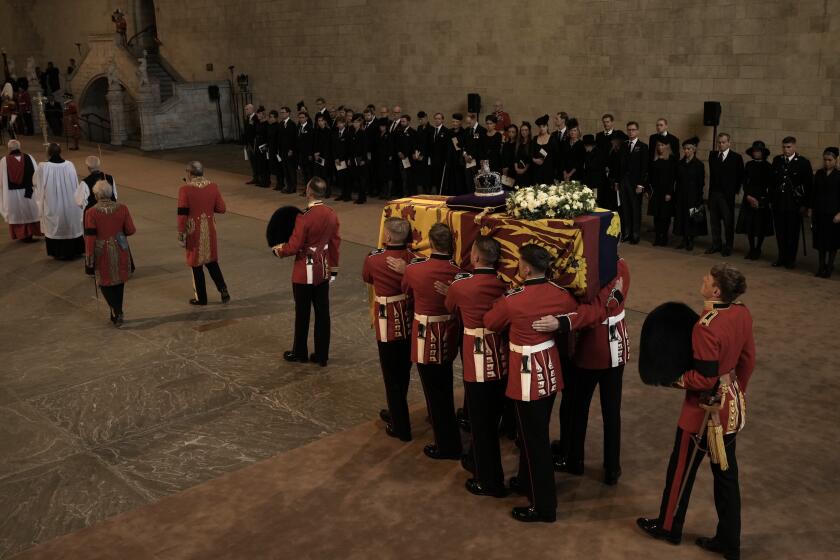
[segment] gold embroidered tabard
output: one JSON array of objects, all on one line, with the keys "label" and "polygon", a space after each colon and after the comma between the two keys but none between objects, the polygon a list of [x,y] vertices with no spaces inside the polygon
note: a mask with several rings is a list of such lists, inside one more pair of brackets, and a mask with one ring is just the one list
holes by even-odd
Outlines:
[{"label": "gold embroidered tabard", "polygon": [[210,261],[211,257],[210,242],[209,220],[206,214],[202,213],[199,218],[200,221],[199,228],[198,262],[203,265]]}]

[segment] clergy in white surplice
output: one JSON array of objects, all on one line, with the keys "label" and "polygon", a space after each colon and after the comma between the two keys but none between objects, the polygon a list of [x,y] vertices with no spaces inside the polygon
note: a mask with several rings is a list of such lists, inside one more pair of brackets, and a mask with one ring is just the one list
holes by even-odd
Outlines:
[{"label": "clergy in white surplice", "polygon": [[75,193],[79,182],[74,163],[62,159],[60,146],[53,143],[48,146],[48,161],[40,163],[35,173],[35,198],[41,214],[41,228],[46,238],[47,254],[59,260],[71,260],[84,254],[83,227],[83,211],[75,201]]}]

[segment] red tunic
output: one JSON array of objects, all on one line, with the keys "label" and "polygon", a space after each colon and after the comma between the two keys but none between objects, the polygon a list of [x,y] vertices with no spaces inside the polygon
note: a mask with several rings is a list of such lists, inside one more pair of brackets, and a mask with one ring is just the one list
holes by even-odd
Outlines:
[{"label": "red tunic", "polygon": [[544,278],[527,280],[524,285],[509,291],[504,297],[499,299],[484,316],[484,325],[499,333],[509,328],[510,350],[509,365],[511,373],[508,377],[506,393],[509,398],[521,401],[530,401],[547,397],[564,387],[558,350],[553,333],[542,333],[533,329],[532,323],[543,316],[569,313],[577,308],[577,302],[568,291]]},{"label": "red tunic", "polygon": [[79,138],[81,135],[81,130],[79,124],[78,110],[76,105],[73,101],[69,101],[64,105],[63,127],[65,136],[72,138]]},{"label": "red tunic", "polygon": [[750,312],[742,303],[728,304],[715,302],[694,326],[692,337],[695,369],[687,371],[676,383],[677,387],[687,389],[678,426],[689,433],[699,433],[706,411],[699,406],[701,392],[714,389],[721,376],[730,373],[731,381],[728,385],[721,384],[718,390],[723,397],[720,419],[725,434],[734,433],[743,427],[745,420],[745,393],[755,365],[755,346]]},{"label": "red tunic", "polygon": [[412,316],[412,302],[403,291],[401,284],[403,275],[390,269],[387,264],[387,258],[392,257],[409,262],[414,258],[414,254],[404,245],[391,245],[371,252],[363,263],[362,278],[365,283],[373,285],[377,319],[375,323],[377,341],[386,342],[407,339],[410,334],[410,328]]},{"label": "red tunic", "polygon": [[[592,370],[601,370],[626,364],[629,360],[630,339],[625,320],[625,305],[630,283],[629,269],[624,259],[619,259],[617,265],[617,276],[601,289],[594,303],[579,306],[578,310],[570,316],[573,329],[578,330],[573,360],[577,367]],[[623,282],[621,301],[610,297],[619,277]]]},{"label": "red tunic", "polygon": [[191,267],[196,267],[218,260],[217,237],[214,215],[216,213],[222,214],[226,212],[225,203],[216,184],[201,177],[192,179],[190,183],[180,186],[178,200],[178,228],[179,236],[183,236],[185,242],[186,258],[186,264]]},{"label": "red tunic", "polygon": [[510,116],[507,112],[503,111],[498,111],[494,113],[497,119],[496,130],[503,132],[511,125],[511,120]]},{"label": "red tunic", "polygon": [[126,237],[134,234],[136,230],[127,207],[116,201],[100,201],[85,212],[84,225],[85,252],[88,260],[93,259],[98,284],[102,286],[111,286],[125,283],[131,275],[131,257]]},{"label": "red tunic", "polygon": [[339,221],[336,212],[319,201],[313,201],[304,213],[297,217],[294,229],[289,241],[274,247],[277,255],[283,257],[295,255],[291,281],[296,284],[304,284],[319,285],[329,279],[332,273],[338,274],[340,249]]},{"label": "red tunic", "polygon": [[31,97],[28,91],[25,90],[18,92],[17,97],[18,111],[22,114],[27,114],[32,112]]},{"label": "red tunic", "polygon": [[507,285],[497,274],[495,270],[487,268],[478,268],[472,273],[460,273],[449,288],[445,301],[446,310],[460,318],[464,328],[461,351],[463,367],[463,378],[465,382],[479,382],[500,380],[508,375],[508,352],[507,339],[503,334],[494,332],[484,327],[484,315],[507,290]]},{"label": "red tunic", "polygon": [[458,321],[445,307],[445,297],[436,291],[434,285],[435,281],[450,283],[460,271],[449,255],[432,254],[430,258],[416,259],[407,267],[401,285],[403,290],[414,302],[414,317],[412,325],[412,343],[411,356],[412,362],[422,364],[440,364],[454,361],[458,350]]}]

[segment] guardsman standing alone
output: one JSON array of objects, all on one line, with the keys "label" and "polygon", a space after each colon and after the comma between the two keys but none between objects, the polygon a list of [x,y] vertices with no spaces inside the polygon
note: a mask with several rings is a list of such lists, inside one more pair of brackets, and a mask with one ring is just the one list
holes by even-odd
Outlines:
[{"label": "guardsman standing alone", "polygon": [[416,259],[406,268],[402,283],[402,289],[414,302],[414,315],[412,330],[411,361],[416,363],[425,394],[434,432],[435,443],[424,446],[424,454],[433,459],[461,459],[462,445],[454,408],[453,379],[453,363],[458,351],[458,323],[456,318],[448,312],[444,303],[446,298],[435,289],[435,281],[450,283],[461,270],[451,261],[453,242],[450,230],[445,224],[437,223],[430,228],[429,235],[432,251],[431,258]]},{"label": "guardsman standing alone", "polygon": [[411,232],[410,224],[402,218],[390,217],[384,223],[385,247],[373,251],[365,260],[362,272],[363,281],[373,286],[375,311],[375,327],[381,367],[385,386],[388,409],[380,411],[380,416],[386,423],[386,434],[407,441],[411,441],[411,429],[407,402],[411,365],[411,332],[412,310],[411,301],[401,288],[403,273],[394,270],[387,265],[389,256],[409,263],[414,256],[407,247],[406,243]]},{"label": "guardsman standing alone", "polygon": [[564,388],[559,353],[552,333],[542,333],[534,330],[531,325],[545,313],[553,315],[569,313],[577,308],[577,302],[569,292],[548,280],[546,276],[552,260],[547,250],[533,243],[521,247],[518,276],[524,279],[524,285],[511,290],[484,315],[484,326],[496,332],[508,330],[510,343],[509,372],[506,395],[515,401],[516,416],[520,434],[520,451],[519,474],[510,481],[511,490],[529,495],[531,506],[512,508],[513,519],[524,522],[555,522],[557,502],[549,429],[552,407],[558,390]]},{"label": "guardsman standing alone", "polygon": [[507,290],[507,285],[496,273],[495,266],[500,256],[501,249],[499,243],[490,237],[479,236],[471,248],[472,273],[460,273],[448,289],[445,303],[447,310],[460,318],[464,328],[461,351],[466,402],[471,425],[472,451],[475,468],[474,477],[466,481],[466,489],[473,494],[500,497],[507,496],[501,460],[498,431],[505,404],[505,383],[508,371],[508,351],[506,337],[484,327],[484,315]]},{"label": "guardsman standing alone", "polygon": [[[681,541],[683,525],[697,469],[708,451],[712,455],[711,468],[714,480],[714,499],[719,520],[715,536],[711,538],[699,537],[695,543],[705,550],[722,554],[727,560],[737,560],[740,556],[740,495],[736,454],[736,434],[744,427],[746,410],[745,392],[755,365],[755,349],[751,314],[744,305],[736,301],[746,290],[746,280],[738,270],[728,265],[715,265],[704,278],[700,293],[705,299],[703,315],[692,329],[693,368],[681,376],[673,386],[686,392],[676,434],[676,439],[666,475],[666,482],[658,518],[638,518],[637,525],[652,537],[678,545]],[[702,425],[707,417],[709,427]]]},{"label": "guardsman standing alone", "polygon": [[[292,275],[293,294],[295,302],[295,322],[293,349],[284,353],[284,360],[302,362],[312,361],[326,367],[329,357],[330,331],[329,298],[329,285],[335,281],[338,273],[340,244],[339,221],[334,211],[323,204],[322,199],[326,193],[327,185],[323,179],[314,176],[306,187],[307,210],[296,219],[294,230],[288,242],[273,247],[274,254],[279,257],[295,256]],[[310,314],[310,307],[314,308],[315,317],[314,334],[315,353],[308,355],[308,338]]]}]

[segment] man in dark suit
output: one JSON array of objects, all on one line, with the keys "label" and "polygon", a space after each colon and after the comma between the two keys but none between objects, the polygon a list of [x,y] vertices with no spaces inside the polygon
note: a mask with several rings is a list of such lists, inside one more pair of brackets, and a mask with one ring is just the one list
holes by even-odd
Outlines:
[{"label": "man in dark suit", "polygon": [[424,194],[429,192],[430,175],[428,151],[432,128],[428,121],[428,117],[426,111],[419,111],[417,114],[418,121],[416,131],[415,151],[412,155],[412,165],[414,169],[414,181],[415,187],[418,193]]},{"label": "man in dark suit", "polygon": [[671,149],[671,154],[678,156],[680,153],[680,143],[678,138],[669,132],[667,119],[663,118],[659,118],[656,122],[656,133],[652,134],[650,137],[648,146],[650,147],[650,158],[652,162],[655,155],[655,147],[656,143],[660,137],[665,140]]},{"label": "man in dark suit", "polygon": [[296,147],[297,161],[301,171],[304,182],[306,185],[313,176],[313,149],[314,135],[312,127],[308,114],[304,111],[298,111],[298,124],[296,132]]},{"label": "man in dark suit", "polygon": [[273,190],[281,190],[284,180],[282,159],[282,154],[280,150],[281,125],[278,121],[279,117],[279,112],[272,109],[269,113],[267,129],[268,154],[269,184],[270,186],[270,175],[275,175],[276,179],[276,185]]},{"label": "man in dark suit", "polygon": [[245,149],[245,156],[248,160],[252,171],[252,179],[245,184],[257,184],[257,165],[254,142],[256,134],[256,128],[258,123],[258,119],[256,113],[252,104],[248,104],[244,106],[245,114],[245,118],[243,134],[243,142]]},{"label": "man in dark suit", "polygon": [[400,106],[394,106],[392,110],[389,128],[390,147],[389,154],[391,158],[390,175],[388,178],[390,182],[390,187],[389,192],[392,197],[401,197],[403,192],[402,177],[403,176],[402,169],[403,169],[401,161],[397,154],[397,142],[400,135],[402,123],[401,119],[402,115],[402,110]]},{"label": "man in dark suit", "polygon": [[605,155],[609,153],[611,149],[611,139],[614,132],[614,115],[607,113],[602,116],[601,120],[603,128],[603,131],[597,133],[595,137],[596,146],[600,153]]},{"label": "man in dark suit", "polygon": [[333,159],[335,174],[335,186],[342,192],[336,196],[335,200],[346,201],[350,201],[351,197],[349,180],[350,176],[349,164],[352,131],[348,130],[344,120],[337,119],[331,134],[331,156]]},{"label": "man in dark suit", "polygon": [[619,196],[619,212],[621,220],[622,234],[622,240],[627,241],[634,245],[639,243],[640,238],[642,198],[647,180],[649,156],[648,151],[648,146],[638,139],[639,129],[638,123],[634,121],[629,121],[626,127],[628,138],[622,150],[621,156]]},{"label": "man in dark suit", "polygon": [[446,181],[445,175],[447,174],[447,157],[451,144],[451,134],[448,128],[444,126],[444,115],[439,112],[434,114],[433,119],[433,126],[431,126],[428,153],[431,172],[431,194],[441,194],[444,188]]},{"label": "man in dark suit", "polygon": [[364,138],[364,143],[365,157],[367,162],[366,169],[368,177],[366,183],[368,191],[371,196],[378,196],[379,192],[378,183],[376,179],[376,169],[379,162],[376,161],[376,143],[379,135],[378,130],[377,121],[375,117],[375,108],[370,106],[364,110],[363,115],[362,133]]},{"label": "man in dark suit", "polygon": [[565,166],[563,159],[563,153],[560,149],[561,144],[567,140],[568,136],[568,131],[567,122],[569,119],[568,113],[561,111],[555,114],[555,129],[551,134],[552,145],[555,146],[556,157],[555,166],[555,177],[560,181],[564,180],[563,173]]},{"label": "man in dark suit", "polygon": [[813,179],[812,169],[810,161],[796,152],[796,137],[788,136],[783,139],[782,144],[783,153],[774,157],[772,164],[774,179],[771,192],[771,204],[779,255],[773,266],[783,266],[789,269],[794,268],[798,250],[800,232],[802,228],[802,217],[806,204],[806,196],[810,193]]},{"label": "man in dark suit", "polygon": [[286,106],[282,106],[279,112],[279,148],[278,152],[282,169],[282,176],[278,178],[278,188],[285,193],[294,193],[297,189],[297,158],[296,149],[297,128],[290,117],[291,109]]},{"label": "man in dark suit", "polygon": [[401,116],[400,121],[400,125],[396,134],[395,143],[397,162],[400,173],[403,190],[402,192],[403,196],[412,196],[416,193],[414,179],[416,162],[414,156],[415,151],[417,148],[417,133],[411,126],[411,116],[406,114]]},{"label": "man in dark suit", "polygon": [[479,124],[477,114],[473,112],[469,112],[466,117],[465,124],[462,134],[463,141],[462,145],[464,161],[466,192],[471,192],[473,188],[475,176],[481,168],[481,163],[486,157],[486,128]]},{"label": "man in dark suit", "polygon": [[[735,197],[740,190],[743,182],[744,166],[742,156],[730,149],[731,140],[728,133],[719,133],[717,140],[717,150],[711,152],[709,158],[709,169],[710,173],[708,203],[713,245],[704,252],[709,255],[718,252],[725,257],[731,255],[734,236],[734,211]],[[721,222],[723,222],[725,239],[721,233]]]},{"label": "man in dark suit", "polygon": [[317,110],[314,116],[317,119],[318,114],[323,115],[326,120],[328,128],[333,126],[333,120],[328,109],[326,105],[325,99],[322,97],[318,97],[316,100],[316,104]]},{"label": "man in dark suit", "polygon": [[256,186],[266,188],[270,187],[270,176],[271,170],[270,166],[269,141],[269,123],[265,107],[261,106],[256,110],[257,120],[255,127],[255,135],[254,142],[255,150]]}]

